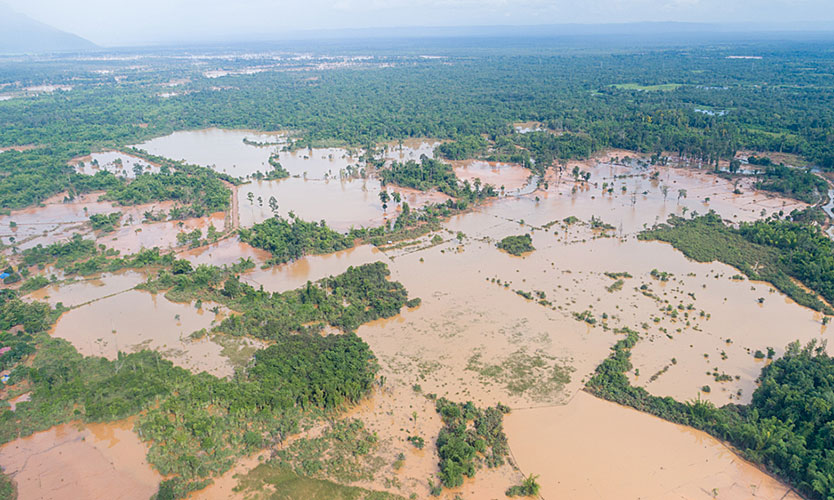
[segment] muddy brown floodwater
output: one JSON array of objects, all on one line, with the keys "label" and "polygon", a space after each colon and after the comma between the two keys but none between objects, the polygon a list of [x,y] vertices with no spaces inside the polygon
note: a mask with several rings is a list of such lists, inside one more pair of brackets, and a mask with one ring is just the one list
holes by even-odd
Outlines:
[{"label": "muddy brown floodwater", "polygon": [[89,175],[93,175],[100,171],[106,171],[122,177],[131,178],[135,178],[137,169],[140,173],[158,173],[160,169],[158,165],[153,164],[141,158],[118,151],[104,151],[71,160],[70,164],[75,167],[78,173]]},{"label": "muddy brown floodwater", "polygon": [[135,147],[156,155],[213,168],[220,172],[224,172],[236,177],[245,177],[259,171],[265,174],[273,168],[267,163],[274,146],[256,146],[243,143],[244,139],[255,142],[272,144],[286,141],[282,133],[265,133],[240,130],[226,130],[213,128],[211,129],[176,132],[170,135],[156,138]]},{"label": "muddy brown floodwater", "polygon": [[236,263],[241,259],[251,259],[258,265],[266,261],[271,257],[270,253],[264,250],[258,249],[240,241],[237,237],[230,237],[206,246],[188,250],[181,252],[178,256],[179,258],[186,259],[197,265],[201,264],[218,266],[231,265]]},{"label": "muddy brown floodwater", "polygon": [[[78,196],[72,201],[64,201],[65,193],[44,201],[43,206],[14,211],[9,215],[0,217],[0,241],[6,244],[14,243],[19,249],[27,249],[40,244],[46,246],[53,243],[67,240],[75,234],[79,234],[88,239],[97,238],[99,243],[125,253],[134,253],[143,248],[169,248],[177,245],[176,234],[200,228],[204,236],[211,224],[220,232],[226,227],[226,217],[222,211],[206,217],[188,219],[181,221],[167,221],[151,223],[143,223],[145,212],[166,212],[175,206],[173,202],[161,202],[124,207],[119,206],[107,201],[97,201],[103,192],[93,192]],[[122,215],[119,225],[113,231],[108,233],[94,233],[89,223],[89,217],[94,214],[107,214],[120,211]]]},{"label": "muddy brown floodwater", "polygon": [[[96,201],[102,193],[96,192],[78,196],[73,202],[63,203],[64,195],[59,195],[44,201],[44,206],[12,211],[10,215],[0,216],[0,237],[3,243],[9,245],[13,236],[18,247],[22,249],[34,246],[39,243],[47,245],[57,240],[70,237],[75,232],[89,232],[87,223],[90,215],[108,213],[115,211],[111,203]],[[16,223],[16,227],[11,227],[12,222]]]},{"label": "muddy brown floodwater", "polygon": [[[729,220],[751,220],[769,212],[805,206],[797,202],[765,196],[744,187],[742,195],[725,195],[732,185],[702,172],[662,168],[657,182],[647,179],[650,171],[584,163],[598,187],[557,176],[549,179],[549,186],[528,196],[499,199],[449,221],[440,233],[445,242],[432,247],[427,236],[417,247],[388,252],[393,279],[403,282],[411,295],[423,298],[421,307],[359,328],[359,334],[377,354],[388,384],[420,384],[423,390],[458,400],[472,400],[481,405],[508,403],[516,413],[508,417],[507,430],[511,448],[523,472],[542,474],[546,497],[589,498],[666,498],[664,491],[686,498],[708,498],[716,487],[720,498],[748,498],[756,488],[764,498],[787,489],[707,436],[595,399],[579,390],[619,337],[612,330],[626,326],[640,331],[643,339],[634,349],[632,381],[659,395],[670,395],[684,401],[700,396],[717,403],[749,401],[762,365],[752,354],[771,345],[778,356],[791,340],[806,341],[824,334],[817,314],[793,303],[767,284],[731,279],[738,272],[722,264],[691,262],[667,244],[637,241],[636,232],[674,213],[713,208]],[[630,442],[603,439],[594,454],[605,454],[604,444],[611,442],[612,454],[628,457],[628,450],[638,454],[643,443],[650,460],[630,459],[621,494],[607,489],[605,474],[610,468],[588,463],[564,475],[546,465],[570,460],[575,454],[540,433],[537,419],[513,423],[529,412],[546,420],[558,418],[556,413],[588,412],[564,422],[561,435],[582,436],[586,447],[594,430],[578,424],[585,420],[610,432],[624,432],[612,416],[623,411],[645,420],[628,428]],[[501,253],[493,245],[504,236],[532,232],[535,252],[520,258]],[[672,460],[651,444],[655,432],[675,436],[674,456],[692,457],[691,461]],[[666,314],[667,299],[673,306],[694,304],[689,321]],[[593,215],[614,226],[605,239],[587,224]],[[614,282],[605,272],[629,272],[620,290],[607,290]],[[544,305],[517,295],[515,291],[542,292],[550,304]],[[544,225],[574,215],[582,221],[571,226],[558,222],[543,230]],[[674,274],[666,283],[650,275],[654,268]],[[656,488],[645,485],[658,474],[658,466],[668,469]],[[573,317],[585,310],[597,319],[594,326]],[[714,380],[715,373],[731,373],[732,380],[719,383]],[[603,182],[615,185],[614,195],[601,192]],[[475,497],[489,497],[475,479]],[[421,396],[404,396],[415,408]],[[710,394],[699,394],[702,385],[714,387]],[[650,288],[648,296],[638,288],[644,283]],[[764,308],[756,299],[767,296]],[[664,200],[662,185],[670,186]]]},{"label": "muddy brown floodwater", "polygon": [[531,175],[531,171],[517,165],[495,162],[489,162],[478,160],[464,160],[450,162],[454,167],[455,175],[463,181],[467,180],[472,183],[479,178],[484,185],[488,184],[493,185],[498,191],[503,185],[505,194],[512,194],[518,191],[526,185]]},{"label": "muddy brown floodwater", "polygon": [[20,499],[64,500],[73,498],[82,499],[103,499],[146,500],[155,493],[162,478],[146,461],[147,448],[132,431],[132,420],[105,424],[64,424],[3,445],[0,449],[0,467],[16,482]]},{"label": "muddy brown floodwater", "polygon": [[538,474],[542,498],[664,500],[672,498],[737,500],[756,498],[800,500],[800,496],[739,457],[719,442],[702,432],[664,421],[655,417],[596,398],[580,391],[568,405],[545,408],[516,410],[504,419],[514,457],[524,474]]},{"label": "muddy brown floodwater", "polygon": [[215,313],[209,310],[214,304],[204,303],[200,309],[191,304],[172,303],[161,295],[137,290],[128,290],[64,313],[53,328],[53,335],[70,341],[80,353],[89,356],[101,356],[115,360],[119,351],[132,352],[147,349],[157,350],[176,364],[195,372],[205,371],[218,376],[232,375],[233,367],[221,353],[222,347],[205,336],[199,339],[189,338],[192,333],[203,328],[209,329],[215,321],[222,319],[222,312]]},{"label": "muddy brown floodwater", "polygon": [[115,273],[108,273],[88,279],[83,279],[70,283],[58,283],[50,285],[30,293],[28,297],[34,300],[45,301],[54,306],[61,302],[65,307],[73,307],[130,289],[146,280],[146,274],[128,270]]},{"label": "muddy brown floodwater", "polygon": [[[505,421],[512,457],[521,470],[508,466],[482,471],[458,489],[444,492],[441,498],[503,498],[504,491],[527,474],[539,474],[544,498],[700,499],[797,498],[790,490],[707,435],[590,396],[581,389],[626,327],[639,331],[642,340],[633,348],[631,381],[654,394],[686,401],[700,396],[717,404],[750,402],[763,362],[753,356],[758,349],[781,355],[787,343],[828,337],[820,315],[792,302],[768,284],[738,278],[739,272],[721,263],[694,263],[666,243],[638,241],[638,232],[670,216],[715,211],[728,221],[739,222],[808,205],[756,192],[748,178],[736,184],[693,169],[612,165],[610,159],[635,153],[614,151],[549,174],[538,189],[526,170],[516,165],[463,162],[454,164],[458,177],[505,187],[505,195],[449,220],[441,229],[410,242],[381,249],[365,246],[243,273],[242,280],[270,291],[288,290],[363,263],[382,260],[420,305],[394,317],[361,326],[357,332],[376,353],[386,384],[347,415],[361,420],[380,439],[376,453],[392,465],[400,452],[406,456],[403,468],[381,467],[373,479],[356,486],[426,498],[428,477],[437,472],[436,440],[441,424],[427,393],[486,406],[500,402],[514,409]],[[224,376],[233,372],[229,361],[211,339],[189,339],[191,332],[209,327],[223,316],[210,312],[212,305],[174,304],[161,296],[130,289],[140,277],[131,271],[35,292],[32,297],[81,306],[62,315],[52,334],[69,340],[84,354],[114,358],[119,350],[156,349],[181,366]],[[279,216],[292,211],[304,220],[324,220],[341,231],[393,220],[400,208],[393,203],[383,212],[377,179],[339,179],[339,170],[355,161],[345,150],[298,150],[282,160],[293,174],[303,167],[309,176],[239,185],[238,210],[243,228],[274,215],[268,199],[275,196]],[[274,146],[251,146],[243,138],[274,143],[284,136],[210,130],[178,133],[143,145],[152,152],[197,163],[216,162],[215,168],[239,175],[262,170]],[[270,256],[231,237],[209,246],[179,253],[195,263],[230,264],[245,256],[260,264]],[[174,238],[179,227],[160,224],[129,226],[99,240],[130,248]],[[531,234],[535,251],[518,258],[499,251],[495,245],[503,236]],[[387,148],[386,159],[402,161],[431,153],[437,142],[427,140]],[[231,498],[234,476],[230,472],[214,487],[195,494],[193,498]],[[445,196],[391,187],[415,207]],[[52,218],[83,223],[78,206],[65,213],[47,204]],[[239,462],[233,472],[245,472],[259,463],[256,454]],[[422,435],[428,445],[420,452],[404,439],[409,435]],[[592,176],[589,182],[577,182],[570,173],[575,165]],[[185,223],[185,228],[205,227],[224,214]],[[593,217],[612,227],[604,231],[590,226]],[[19,212],[10,219],[34,223]],[[629,273],[618,281],[605,273]],[[654,270],[668,273],[663,281]]]},{"label": "muddy brown floodwater", "polygon": [[[381,188],[379,181],[374,179],[326,180],[307,180],[299,178],[290,178],[274,181],[257,181],[239,186],[240,223],[244,227],[253,225],[276,215],[287,218],[290,212],[307,221],[325,220],[329,226],[338,231],[345,232],[353,228],[378,226],[386,221],[393,221],[401,209],[395,202],[389,202],[387,209],[383,209],[379,196]],[[448,197],[438,192],[423,192],[411,189],[388,186],[388,192],[401,192],[403,200],[416,209],[427,204],[445,201]],[[277,201],[278,209],[273,211],[268,203],[273,196]]]},{"label": "muddy brown floodwater", "polygon": [[255,269],[240,276],[241,280],[257,288],[261,286],[266,290],[273,292],[281,292],[301,287],[309,281],[316,281],[326,277],[338,275],[346,271],[348,267],[361,265],[379,261],[387,261],[387,257],[375,247],[370,245],[364,245],[325,255],[308,256],[293,262],[286,263],[264,269]]}]

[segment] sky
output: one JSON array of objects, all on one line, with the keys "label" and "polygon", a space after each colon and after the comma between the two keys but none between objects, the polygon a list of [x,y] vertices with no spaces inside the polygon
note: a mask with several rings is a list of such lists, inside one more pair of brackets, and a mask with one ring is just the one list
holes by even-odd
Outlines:
[{"label": "sky", "polygon": [[328,29],[423,26],[520,25],[578,23],[586,24],[655,21],[742,23],[771,23],[834,22],[834,0],[233,0],[5,0],[10,7],[37,20],[83,37],[103,46],[135,45],[193,41],[209,41],[284,38],[298,31]]}]

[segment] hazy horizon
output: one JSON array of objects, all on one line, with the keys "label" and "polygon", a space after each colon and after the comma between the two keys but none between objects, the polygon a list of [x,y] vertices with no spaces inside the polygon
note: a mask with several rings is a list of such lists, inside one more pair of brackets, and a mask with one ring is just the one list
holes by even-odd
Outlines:
[{"label": "hazy horizon", "polygon": [[828,0],[591,0],[577,8],[566,0],[411,0],[310,0],[306,2],[271,2],[267,0],[243,0],[236,2],[209,0],[198,2],[194,0],[151,0],[122,4],[100,0],[81,0],[71,3],[54,0],[6,0],[9,7],[36,20],[85,38],[103,47],[187,42],[236,41],[287,37],[303,31],[398,27],[402,28],[571,24],[613,24],[647,22],[717,23],[736,24],[754,23],[774,28],[782,26],[798,29],[834,22],[834,12]]}]

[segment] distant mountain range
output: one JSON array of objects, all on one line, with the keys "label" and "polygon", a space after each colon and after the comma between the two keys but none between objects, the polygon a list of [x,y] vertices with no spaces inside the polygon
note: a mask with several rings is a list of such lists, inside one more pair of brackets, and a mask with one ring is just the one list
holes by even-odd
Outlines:
[{"label": "distant mountain range", "polygon": [[0,53],[7,54],[57,52],[69,52],[93,49],[98,48],[95,44],[79,36],[60,30],[19,13],[0,2]]}]

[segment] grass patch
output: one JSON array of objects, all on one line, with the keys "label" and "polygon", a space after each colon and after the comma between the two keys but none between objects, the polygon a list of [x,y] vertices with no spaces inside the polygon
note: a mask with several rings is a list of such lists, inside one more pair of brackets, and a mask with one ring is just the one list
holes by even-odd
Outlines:
[{"label": "grass patch", "polygon": [[371,452],[377,447],[377,436],[365,430],[363,422],[354,418],[335,422],[318,438],[298,440],[288,447],[275,453],[276,463],[281,467],[306,477],[333,480],[343,483],[359,481],[373,481],[375,473],[385,465],[386,461]]},{"label": "grass patch", "polygon": [[247,498],[251,500],[296,500],[300,499],[311,500],[398,500],[404,498],[384,492],[373,491],[361,488],[342,485],[328,480],[311,478],[300,475],[274,461],[270,461],[257,467],[241,478],[235,490],[246,494]]},{"label": "grass patch", "polygon": [[511,354],[504,360],[497,364],[490,364],[483,361],[481,353],[477,353],[470,357],[466,369],[477,373],[482,380],[490,379],[503,385],[509,393],[518,396],[526,396],[535,401],[545,401],[563,390],[565,385],[570,382],[573,367],[560,365],[555,357],[539,352],[530,355],[522,349]]}]

